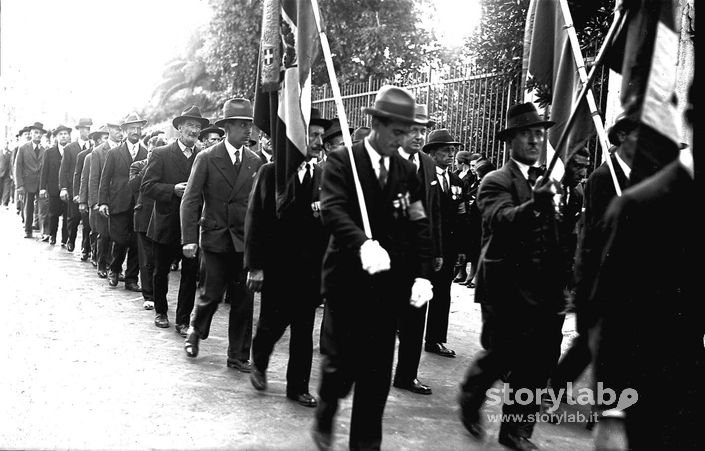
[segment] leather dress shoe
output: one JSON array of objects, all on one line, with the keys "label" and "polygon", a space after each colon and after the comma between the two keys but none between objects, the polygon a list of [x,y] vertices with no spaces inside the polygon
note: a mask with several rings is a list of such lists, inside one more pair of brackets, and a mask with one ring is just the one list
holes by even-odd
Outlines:
[{"label": "leather dress shoe", "polygon": [[29,232],[25,232],[25,236],[23,237],[27,238],[31,238],[29,239],[33,238],[33,235],[31,231]]},{"label": "leather dress shoe", "polygon": [[97,267],[98,266],[97,261],[96,259],[92,258],[91,259],[91,264],[95,267]]},{"label": "leather dress shoe", "polygon": [[87,261],[90,255],[86,252],[83,252],[81,255],[81,261],[85,262],[86,261]]},{"label": "leather dress shoe", "polygon": [[118,282],[118,277],[116,273],[111,272],[109,273],[108,274],[108,279],[109,285],[113,287],[117,286]]},{"label": "leather dress shoe", "polygon": [[417,394],[427,395],[431,395],[432,391],[430,387],[421,383],[418,379],[414,379],[411,381],[406,383],[402,383],[395,380],[393,384],[394,387],[407,390]]},{"label": "leather dress shoe", "polygon": [[166,314],[156,314],[155,317],[154,323],[156,327],[163,328],[168,328],[169,326],[169,322],[168,318]]},{"label": "leather dress shoe", "polygon": [[302,393],[300,394],[287,394],[287,398],[296,401],[300,405],[306,407],[310,407],[312,408],[317,406],[317,400],[309,393]]},{"label": "leather dress shoe", "polygon": [[426,344],[424,350],[428,352],[434,353],[445,357],[454,358],[456,357],[456,353],[452,350],[445,347],[443,343],[435,343],[431,344]]},{"label": "leather dress shoe", "polygon": [[50,238],[49,244],[51,245],[55,245],[56,243],[56,237],[52,236]]},{"label": "leather dress shoe", "polygon": [[50,235],[42,235],[41,240],[43,242],[49,242],[50,238],[51,238]]},{"label": "leather dress shoe", "polygon": [[175,324],[175,331],[180,335],[185,338],[187,336],[189,325],[187,324]]},{"label": "leather dress shoe", "polygon": [[329,451],[333,449],[333,434],[329,432],[325,432],[318,430],[315,426],[311,431],[311,436],[316,446],[319,451]]},{"label": "leather dress shoe", "polygon": [[261,371],[253,366],[252,372],[250,374],[250,379],[251,383],[255,389],[259,391],[263,391],[267,389],[267,384],[266,373]]},{"label": "leather dress shoe", "polygon": [[66,248],[66,244],[65,242],[61,242],[60,245],[62,248]]},{"label": "leather dress shoe", "polygon": [[476,439],[480,440],[484,439],[485,431],[481,421],[479,409],[471,406],[470,400],[470,396],[466,394],[461,394],[459,398],[460,412],[460,418],[467,431]]},{"label": "leather dress shoe", "polygon": [[522,436],[516,435],[512,433],[501,431],[498,438],[499,443],[511,449],[518,451],[535,451],[540,449],[527,438]]},{"label": "leather dress shoe", "polygon": [[184,349],[188,357],[194,358],[198,356],[199,350],[199,344],[200,336],[198,331],[193,327],[189,327],[184,344]]},{"label": "leather dress shoe", "polygon": [[75,245],[69,242],[67,243],[66,244],[66,248],[68,252],[73,252],[75,248]]},{"label": "leather dress shoe", "polygon": [[108,273],[104,270],[98,270],[97,273],[98,277],[103,279],[107,278]]},{"label": "leather dress shoe", "polygon": [[236,369],[244,373],[248,373],[252,372],[252,363],[248,360],[242,360],[238,359],[228,358],[227,361],[227,367],[230,368]]},{"label": "leather dress shoe", "polygon": [[125,289],[131,291],[136,292],[140,292],[142,291],[140,286],[139,286],[137,282],[126,282],[125,285]]},{"label": "leather dress shoe", "polygon": [[125,281],[125,278],[124,273],[120,273],[118,276],[118,281],[123,282]]}]

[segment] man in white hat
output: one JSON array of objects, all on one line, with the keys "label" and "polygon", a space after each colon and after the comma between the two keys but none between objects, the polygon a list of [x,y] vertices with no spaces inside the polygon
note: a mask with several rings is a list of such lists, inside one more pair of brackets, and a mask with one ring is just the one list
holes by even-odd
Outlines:
[{"label": "man in white hat", "polygon": [[112,256],[108,277],[109,285],[113,287],[117,286],[123,263],[127,256],[127,267],[125,271],[125,289],[137,292],[141,291],[138,284],[139,262],[137,242],[137,238],[134,232],[133,213],[135,202],[135,197],[128,184],[131,164],[135,161],[145,159],[147,155],[147,149],[140,142],[142,127],[146,124],[146,120],[142,120],[136,113],[132,113],[126,117],[121,126],[126,136],[126,140],[119,146],[108,151],[100,180],[98,197],[99,212],[108,219],[108,230],[113,243]]}]

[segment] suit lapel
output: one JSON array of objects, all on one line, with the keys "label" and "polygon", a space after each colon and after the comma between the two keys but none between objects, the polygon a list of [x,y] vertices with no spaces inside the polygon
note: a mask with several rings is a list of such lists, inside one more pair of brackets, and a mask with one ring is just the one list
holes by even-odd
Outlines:
[{"label": "suit lapel", "polygon": [[242,160],[240,168],[236,178],[233,190],[234,193],[238,192],[242,186],[246,183],[247,180],[251,179],[254,173],[254,159],[260,159],[253,152],[249,151],[243,146],[242,151]]},{"label": "suit lapel", "polygon": [[132,158],[126,143],[122,142],[124,143],[121,143],[117,150],[117,151],[129,168],[132,162]]},{"label": "suit lapel", "polygon": [[357,144],[357,147],[352,147],[358,174],[363,191],[366,194],[365,199],[369,211],[369,206],[374,199],[380,199],[381,189],[370,159],[369,155],[364,146],[364,141]]},{"label": "suit lapel", "polygon": [[215,156],[214,161],[216,167],[222,174],[232,189],[235,184],[235,172],[233,164],[228,154],[224,143],[220,142],[213,150],[214,156]]},{"label": "suit lapel", "polygon": [[176,140],[172,145],[171,151],[175,154],[175,160],[178,167],[179,173],[180,178],[188,178],[189,174],[188,167],[188,160],[183,153]]},{"label": "suit lapel", "polygon": [[520,202],[524,202],[528,200],[532,197],[531,189],[527,180],[523,175],[521,171],[514,161],[510,159],[506,164],[512,178],[512,181],[515,187]]}]

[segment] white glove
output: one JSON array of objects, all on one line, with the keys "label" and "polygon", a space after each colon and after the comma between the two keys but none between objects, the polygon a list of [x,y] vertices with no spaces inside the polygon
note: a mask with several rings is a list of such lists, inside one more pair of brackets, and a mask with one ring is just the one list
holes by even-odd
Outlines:
[{"label": "white glove", "polygon": [[362,264],[362,268],[371,275],[381,272],[386,271],[390,269],[390,258],[386,250],[375,240],[367,239],[360,248],[360,257]]},{"label": "white glove", "polygon": [[415,280],[411,290],[410,304],[417,308],[423,307],[426,303],[432,299],[433,295],[433,290],[431,282],[427,279],[423,278],[415,278]]}]

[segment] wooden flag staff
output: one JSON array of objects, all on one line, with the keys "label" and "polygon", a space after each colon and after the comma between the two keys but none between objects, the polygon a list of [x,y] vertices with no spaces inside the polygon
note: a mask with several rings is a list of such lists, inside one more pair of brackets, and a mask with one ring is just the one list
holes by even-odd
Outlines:
[{"label": "wooden flag staff", "polygon": [[347,149],[351,164],[351,167],[363,224],[364,231],[367,237],[371,239],[372,235],[370,223],[367,213],[366,204],[358,174],[354,157],[352,150],[352,140],[339,86],[337,80],[333,64],[331,52],[327,37],[321,25],[320,13],[317,0],[311,0],[312,7],[317,29],[319,33],[322,49],[336,105],[339,120],[343,135],[344,143]]}]

